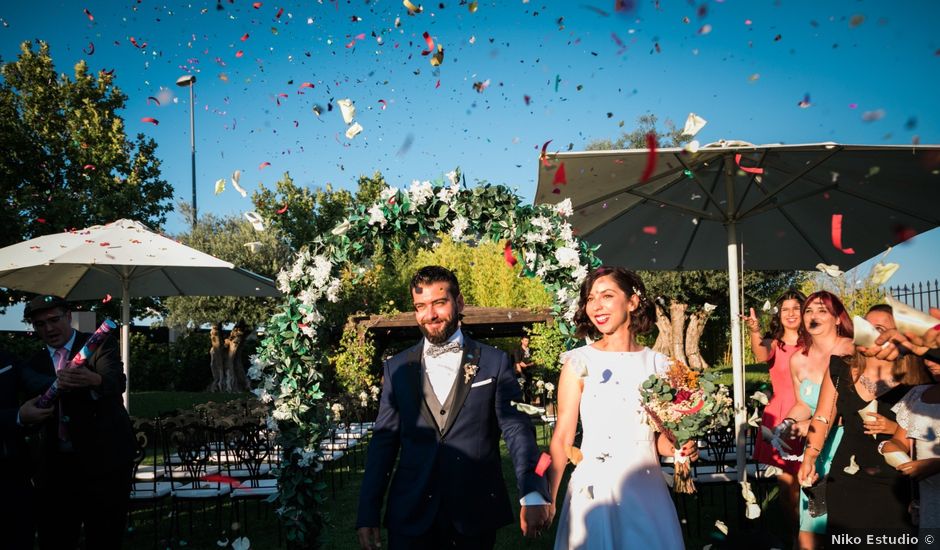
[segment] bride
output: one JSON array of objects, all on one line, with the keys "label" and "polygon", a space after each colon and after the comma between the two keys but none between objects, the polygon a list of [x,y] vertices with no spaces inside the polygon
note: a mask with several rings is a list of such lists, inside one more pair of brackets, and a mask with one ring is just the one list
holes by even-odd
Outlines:
[{"label": "bride", "polygon": [[[557,422],[550,446],[552,462],[549,480],[553,504],[569,458],[577,464],[568,484],[555,541],[555,549],[680,548],[684,546],[678,518],[657,455],[673,456],[675,448],[666,436],[652,431],[641,412],[639,387],[650,375],[665,370],[668,358],[637,343],[636,336],[651,330],[655,310],[639,277],[627,269],[604,266],[593,271],[582,284],[578,311],[575,317],[578,337],[590,337],[594,343],[566,352],[559,382]],[[680,451],[693,460],[698,457],[695,442],[688,442]],[[580,452],[573,447],[578,426],[579,412],[583,433]]]}]

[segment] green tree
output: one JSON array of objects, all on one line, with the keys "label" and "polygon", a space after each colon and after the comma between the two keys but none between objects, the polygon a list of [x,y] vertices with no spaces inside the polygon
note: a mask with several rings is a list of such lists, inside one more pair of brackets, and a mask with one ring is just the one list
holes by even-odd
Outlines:
[{"label": "green tree", "polygon": [[[182,296],[167,298],[164,303],[168,313],[165,322],[172,327],[194,328],[210,323],[211,345],[209,355],[212,381],[209,391],[242,391],[250,388],[244,369],[243,347],[255,327],[262,325],[269,319],[279,300],[273,298],[222,296],[205,296],[201,297]],[[276,230],[256,231],[251,224],[237,216],[219,217],[203,214],[194,230],[176,237],[184,244],[264,276],[273,277],[291,259],[291,252],[278,236]],[[223,333],[223,324],[236,323],[227,336]],[[187,213],[191,208],[184,204],[181,209]]]},{"label": "green tree", "polygon": [[441,236],[441,242],[432,249],[425,249],[418,251],[406,274],[407,278],[403,285],[407,290],[407,283],[413,273],[421,267],[434,264],[441,265],[455,272],[461,285],[461,291],[467,304],[482,307],[527,308],[548,308],[551,304],[552,296],[547,293],[541,280],[535,277],[521,277],[522,263],[511,267],[505,262],[503,248],[500,244],[488,240],[479,242],[475,246],[468,243],[456,242],[449,236]]},{"label": "green tree", "polygon": [[650,113],[637,117],[635,129],[630,132],[623,132],[620,137],[614,140],[608,139],[598,139],[586,144],[585,150],[610,150],[647,148],[647,136],[651,133],[657,137],[657,147],[681,147],[691,140],[692,136],[682,135],[682,129],[676,127],[671,119],[666,119],[664,123],[665,129],[657,129],[658,116]]},{"label": "green tree", "polygon": [[373,204],[386,184],[382,173],[376,172],[372,177],[360,176],[358,180],[358,191],[354,194],[346,190],[335,190],[329,185],[322,189],[316,188],[298,187],[289,174],[285,173],[282,179],[276,182],[274,191],[262,186],[251,196],[256,210],[262,216],[267,226],[275,228],[284,237],[291,248],[295,251],[331,230],[347,216],[351,206],[355,204]]},{"label": "green tree", "polygon": [[[656,323],[658,332],[653,349],[698,367],[708,367],[708,362],[702,356],[700,346],[701,338],[707,322],[714,314],[722,325],[729,326],[728,297],[729,279],[727,271],[713,270],[696,270],[692,271],[643,271],[639,273],[650,294],[656,298]],[[742,310],[762,304],[766,300],[774,301],[785,289],[799,287],[804,277],[799,271],[774,271],[770,272],[742,271],[745,296]],[[717,342],[727,342],[727,335],[723,333],[715,336]],[[724,348],[719,347],[711,352],[713,356]],[[707,308],[706,304],[715,305],[715,309]]]},{"label": "green tree", "polygon": [[[24,42],[17,60],[0,66],[0,149],[4,150],[0,158],[0,225],[5,229],[0,236],[0,247],[42,235],[127,218],[138,220],[153,228],[160,228],[171,208],[172,187],[161,177],[155,142],[141,133],[132,140],[125,135],[124,120],[116,113],[124,108],[127,97],[113,82],[113,76],[106,72],[91,75],[84,60],[75,64],[73,77],[56,74],[48,43],[38,41],[38,52],[31,42]],[[7,293],[0,297],[5,305],[21,296]]]}]

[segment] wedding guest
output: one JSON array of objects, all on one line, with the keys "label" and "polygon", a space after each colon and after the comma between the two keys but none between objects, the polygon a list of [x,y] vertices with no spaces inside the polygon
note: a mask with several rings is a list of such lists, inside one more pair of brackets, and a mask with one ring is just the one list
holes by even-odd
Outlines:
[{"label": "wedding guest", "polygon": [[0,548],[11,550],[32,550],[35,537],[35,506],[31,478],[32,469],[24,437],[30,427],[42,422],[54,413],[52,409],[41,409],[36,406],[38,395],[20,405],[17,396],[21,383],[21,369],[13,357],[0,350],[0,485],[3,489],[3,494],[0,498],[0,531],[2,538]]},{"label": "wedding guest", "polygon": [[[808,431],[803,464],[798,474],[801,483],[824,483],[827,506],[827,534],[834,535],[856,533],[862,529],[896,536],[903,533],[914,534],[907,508],[910,501],[909,483],[893,468],[887,465],[879,452],[879,443],[888,441],[897,428],[892,408],[913,386],[928,380],[921,359],[909,355],[890,361],[865,356],[859,351],[847,357],[833,357],[820,391],[819,404]],[[819,455],[831,427],[842,424],[843,434],[828,471],[822,480],[817,470],[818,464],[813,459]],[[872,308],[864,317],[880,332],[896,328],[888,306],[879,305]]]},{"label": "wedding guest", "polygon": [[519,347],[513,351],[512,358],[517,377],[522,380],[521,384],[523,393],[523,398],[526,402],[530,402],[531,398],[530,390],[531,382],[531,370],[534,366],[529,345],[530,339],[528,335],[521,337]]},{"label": "wedding guest", "polygon": [[[768,363],[772,389],[772,397],[763,412],[761,425],[769,430],[773,430],[783,423],[796,401],[790,367],[790,357],[803,346],[800,331],[802,325],[801,310],[806,297],[799,291],[789,290],[778,297],[773,306],[773,314],[768,332],[762,335],[759,321],[754,309],[750,308],[750,316],[743,316],[749,331],[751,345],[756,361]],[[779,468],[776,478],[785,520],[792,526],[794,533],[799,522],[799,485],[795,479],[800,463],[798,459],[800,440],[795,438],[781,439],[777,448],[763,437],[758,437],[755,446],[755,459],[760,463]]]},{"label": "wedding guest", "polygon": [[535,536],[552,524],[546,480],[534,472],[539,459],[534,430],[528,416],[511,405],[522,397],[508,354],[463,335],[458,318],[465,306],[455,274],[440,266],[426,266],[416,272],[410,286],[417,324],[424,337],[414,346],[385,361],[379,411],[368,450],[356,525],[360,547],[368,550],[382,547],[379,520],[386,490],[391,480],[385,517],[390,550],[436,550],[442,548],[492,549],[498,528],[512,522],[512,514],[501,466],[499,439],[502,433],[514,466],[521,502],[520,525],[525,536]]},{"label": "wedding guest", "polygon": [[42,392],[57,378],[60,393],[52,417],[44,422],[42,428],[42,455],[37,478],[37,501],[47,504],[37,518],[40,550],[72,549],[77,546],[84,527],[85,548],[116,549],[121,548],[129,502],[135,443],[128,414],[123,404],[122,395],[126,388],[126,381],[117,346],[113,338],[107,338],[82,367],[64,368],[80,350],[90,335],[72,329],[69,303],[58,296],[39,296],[27,303],[24,314],[26,320],[32,324],[36,334],[46,346],[29,360],[25,367],[46,378],[45,387],[30,388],[30,392]]},{"label": "wedding guest", "polygon": [[[637,343],[637,336],[651,331],[655,318],[654,307],[639,276],[623,268],[604,266],[590,273],[581,286],[579,308],[575,316],[578,337],[591,337],[593,343],[572,350],[564,355],[559,390],[557,422],[551,443],[550,485],[554,503],[574,443],[580,418],[583,435],[579,455],[584,457],[576,466],[568,483],[555,540],[555,549],[618,549],[622,548],[667,549],[683,548],[684,544],[676,511],[660,467],[658,456],[674,456],[675,448],[665,435],[652,432],[640,407],[640,386],[651,374],[664,372],[668,365],[668,358]],[[690,440],[681,449],[682,455],[697,459],[696,443]]]},{"label": "wedding guest", "polygon": [[[819,291],[810,295],[803,304],[802,315],[804,345],[802,351],[791,356],[790,368],[795,397],[794,405],[786,416],[794,421],[788,432],[795,437],[803,437],[807,434],[811,418],[816,410],[822,384],[825,380],[831,356],[851,355],[854,349],[852,344],[853,330],[852,321],[840,299],[829,291]],[[817,512],[815,516],[810,513],[810,503],[806,493],[801,491],[800,496],[798,546],[801,550],[818,548],[824,544],[823,537],[826,531],[826,514]],[[842,435],[841,427],[836,427],[831,437],[819,446],[818,456],[813,457],[818,471],[826,472]]]},{"label": "wedding guest", "polygon": [[[897,451],[907,454],[912,460],[897,465],[897,470],[917,484],[917,502],[911,512],[918,514],[919,540],[922,548],[928,548],[924,538],[926,534],[936,535],[940,529],[940,465],[940,388],[940,384],[914,386],[892,410],[896,413],[896,420],[899,426],[891,440],[880,449],[882,455]],[[936,381],[940,381],[940,363],[932,361],[924,361]]]}]

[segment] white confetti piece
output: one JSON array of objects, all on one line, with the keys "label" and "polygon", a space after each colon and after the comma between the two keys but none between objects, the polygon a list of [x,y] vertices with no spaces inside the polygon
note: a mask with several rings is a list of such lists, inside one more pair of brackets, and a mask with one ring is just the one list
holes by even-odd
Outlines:
[{"label": "white confetti piece", "polygon": [[681,135],[695,136],[707,123],[705,119],[693,113],[689,113]]}]

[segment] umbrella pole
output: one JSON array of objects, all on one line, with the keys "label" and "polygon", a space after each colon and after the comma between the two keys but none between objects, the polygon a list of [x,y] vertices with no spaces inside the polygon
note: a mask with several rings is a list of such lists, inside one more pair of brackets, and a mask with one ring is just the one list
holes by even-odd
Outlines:
[{"label": "umbrella pole", "polygon": [[122,281],[122,317],[121,340],[121,356],[123,363],[125,377],[124,406],[129,412],[129,404],[130,382],[129,378],[130,362],[130,303],[129,280],[125,277]]},{"label": "umbrella pole", "polygon": [[746,479],[746,438],[747,422],[745,406],[744,385],[743,352],[740,322],[739,271],[738,261],[739,247],[737,239],[736,226],[734,222],[729,222],[727,226],[728,243],[727,250],[729,279],[730,287],[729,292],[732,348],[734,422],[736,438],[736,466],[740,482]]}]

